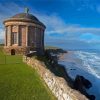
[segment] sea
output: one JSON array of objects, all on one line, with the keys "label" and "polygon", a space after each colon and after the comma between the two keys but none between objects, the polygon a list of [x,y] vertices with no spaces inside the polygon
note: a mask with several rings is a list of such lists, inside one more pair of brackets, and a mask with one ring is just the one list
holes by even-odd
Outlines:
[{"label": "sea", "polygon": [[98,50],[68,50],[68,53],[64,54],[62,58],[62,59],[59,60],[59,63],[65,66],[67,72],[72,79],[75,79],[76,75],[80,75],[85,77],[87,79],[92,83],[92,87],[91,88],[86,90],[90,95],[95,95],[96,99],[96,100],[100,100],[100,51]]}]

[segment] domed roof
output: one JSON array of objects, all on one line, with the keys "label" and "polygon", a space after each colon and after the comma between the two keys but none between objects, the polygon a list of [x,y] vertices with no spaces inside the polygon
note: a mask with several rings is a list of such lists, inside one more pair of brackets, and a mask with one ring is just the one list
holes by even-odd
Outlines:
[{"label": "domed roof", "polygon": [[18,18],[29,19],[35,21],[39,21],[36,17],[31,14],[27,13],[20,13],[18,14],[17,14],[11,17],[12,18]]},{"label": "domed roof", "polygon": [[5,20],[4,23],[10,21],[22,21],[34,23],[44,26],[45,29],[46,27],[43,23],[38,20],[38,18],[37,18],[33,15],[28,13],[28,12],[24,13],[20,13],[15,15],[10,18]]}]

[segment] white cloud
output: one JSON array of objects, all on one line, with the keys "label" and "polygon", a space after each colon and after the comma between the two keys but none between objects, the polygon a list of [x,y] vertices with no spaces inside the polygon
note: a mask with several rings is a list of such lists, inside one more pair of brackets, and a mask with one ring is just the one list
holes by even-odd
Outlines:
[{"label": "white cloud", "polygon": [[100,28],[90,27],[82,27],[78,24],[68,24],[62,19],[58,16],[54,14],[49,15],[43,14],[37,13],[39,14],[34,14],[43,22],[44,22],[47,27],[46,32],[48,34],[56,34],[54,33],[59,34],[67,34],[65,35],[71,37],[75,36],[76,37],[82,34],[93,33],[91,34],[99,35],[100,37]]},{"label": "white cloud", "polygon": [[81,40],[81,42],[86,44],[87,43],[97,43],[97,40],[99,44],[100,42],[100,40],[92,39],[89,40],[83,39],[84,40],[80,39],[80,37],[82,34],[86,34],[90,33],[98,36],[99,38],[100,36],[100,28],[90,27],[83,27],[78,24],[68,24],[63,21],[63,19],[62,19],[58,16],[54,14],[50,15],[42,14],[39,13],[35,15],[42,21],[43,22],[44,22],[47,27],[46,32],[47,36],[51,38],[50,39],[51,41],[54,37],[57,41],[58,38],[51,35],[49,34],[61,34],[65,35],[61,37],[60,35],[59,37],[60,41],[63,37],[63,40],[70,41],[70,40],[75,42],[76,44],[75,40],[76,42],[78,39],[79,43]]},{"label": "white cloud", "polygon": [[22,9],[20,6],[14,3],[9,3],[9,4],[5,2],[6,3],[2,4],[0,2],[0,22],[4,20],[6,18],[8,18],[15,14],[17,13],[15,12],[20,12]]},{"label": "white cloud", "polygon": [[[91,33],[96,35],[100,35],[99,32],[100,34],[100,28],[90,27],[91,28],[83,27],[82,27],[78,24],[69,24],[65,22],[62,18],[55,13],[52,14],[52,13],[48,15],[48,14],[38,12],[37,10],[33,9],[32,12],[32,14],[36,15],[40,20],[41,21],[45,24],[47,28],[46,29],[46,34],[48,35],[57,33],[55,34],[64,34],[65,37],[63,37],[68,39],[72,40],[70,39],[76,40],[74,39],[79,39],[79,36],[84,33],[84,34]],[[9,5],[5,4],[5,5],[0,4],[0,9],[2,10],[0,16],[0,23],[2,23],[2,22],[5,18],[10,17],[15,14],[21,12],[23,9],[23,7],[21,7],[18,5],[14,3],[10,3]],[[0,31],[0,38],[3,38],[4,36],[4,34],[1,28]],[[4,9],[7,8],[9,9]]]},{"label": "white cloud", "polygon": [[14,15],[14,13],[15,15],[17,11],[18,13],[21,12],[22,9],[23,8],[18,5],[14,3],[12,3],[10,2],[9,4],[5,2],[4,4],[0,3],[0,39],[4,39],[4,29],[3,22],[5,19],[10,17]]},{"label": "white cloud", "polygon": [[55,31],[56,31],[60,29],[64,29],[66,27],[66,23],[58,16],[55,14],[48,15],[44,14],[37,13],[35,14],[40,20],[41,21],[46,25],[47,29],[47,31],[52,31],[50,30]]},{"label": "white cloud", "polygon": [[78,26],[80,27],[75,26],[71,25],[73,26],[69,25],[70,26],[66,25],[66,28],[60,28],[57,30],[52,30],[47,32],[50,33],[96,33],[94,34],[100,33],[100,28],[92,28],[94,27],[89,28],[85,27],[82,27]]},{"label": "white cloud", "polygon": [[4,39],[4,30],[2,29],[0,29],[0,39]]}]

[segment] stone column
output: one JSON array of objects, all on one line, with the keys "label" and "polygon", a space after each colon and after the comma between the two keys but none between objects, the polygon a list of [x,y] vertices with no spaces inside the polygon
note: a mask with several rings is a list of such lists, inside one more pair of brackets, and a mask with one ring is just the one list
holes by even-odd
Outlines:
[{"label": "stone column", "polygon": [[5,27],[5,46],[7,46],[7,27]]},{"label": "stone column", "polygon": [[17,36],[17,43],[19,47],[19,25],[16,27],[18,27]]},{"label": "stone column", "polygon": [[43,33],[42,29],[40,29],[40,33],[41,39],[41,48],[43,45]]},{"label": "stone column", "polygon": [[10,26],[10,47],[12,44],[12,26]]},{"label": "stone column", "polygon": [[28,46],[28,26],[26,26],[26,46]]},{"label": "stone column", "polygon": [[45,30],[41,29],[41,42],[40,40],[41,44],[41,55],[44,55],[44,31]]},{"label": "stone column", "polygon": [[34,46],[36,49],[37,45],[37,35],[36,37],[37,33],[37,27],[35,27],[34,38]]},{"label": "stone column", "polygon": [[42,46],[44,50],[44,30],[42,28]]},{"label": "stone column", "polygon": [[10,38],[12,38],[11,34],[12,30],[12,26],[8,26],[7,31],[7,46],[11,46],[12,44],[12,39]]}]

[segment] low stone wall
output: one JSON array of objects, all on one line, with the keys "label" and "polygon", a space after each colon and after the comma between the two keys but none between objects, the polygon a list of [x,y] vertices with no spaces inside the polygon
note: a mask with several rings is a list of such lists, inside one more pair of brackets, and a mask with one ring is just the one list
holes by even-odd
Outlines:
[{"label": "low stone wall", "polygon": [[59,100],[88,100],[86,97],[79,92],[70,88],[64,78],[58,77],[56,76],[47,69],[45,64],[43,63],[45,62],[42,62],[34,58],[30,58],[25,56],[23,56],[23,61],[32,67],[36,69],[45,82],[53,93],[57,98]]}]

